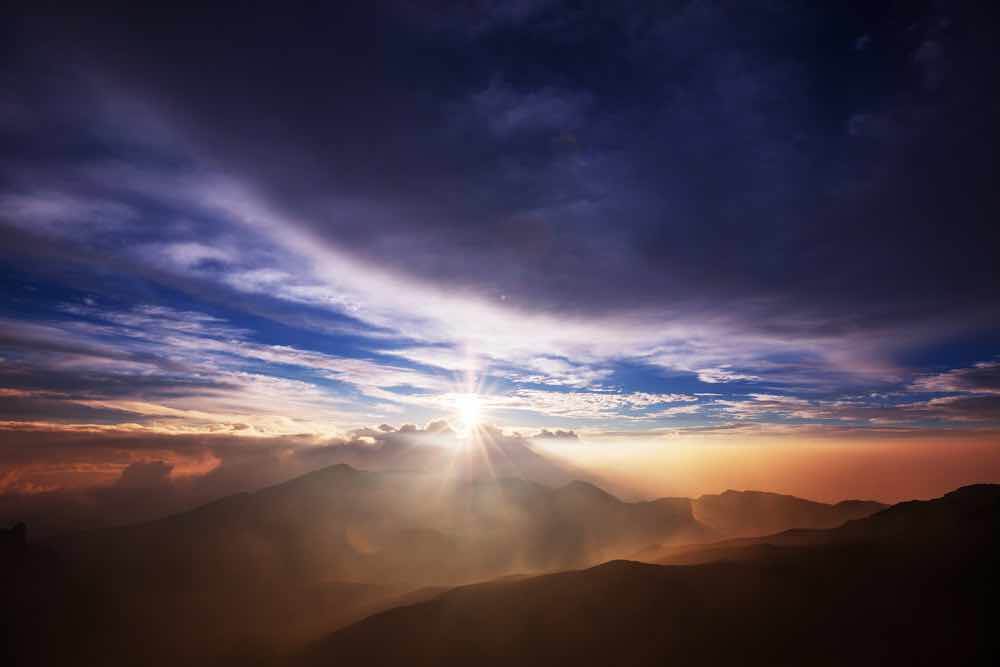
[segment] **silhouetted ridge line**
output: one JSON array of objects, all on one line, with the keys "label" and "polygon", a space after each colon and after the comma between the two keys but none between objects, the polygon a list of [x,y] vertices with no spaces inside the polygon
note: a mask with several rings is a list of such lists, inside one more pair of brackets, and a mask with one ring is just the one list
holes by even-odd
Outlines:
[{"label": "silhouetted ridge line", "polygon": [[[688,566],[667,566],[617,559],[586,569],[461,587],[427,602],[370,617],[331,635],[302,655],[303,665],[327,665],[359,659],[370,665],[484,665],[531,664],[740,665],[804,664],[831,665],[990,664],[1000,639],[988,622],[986,609],[1000,590],[995,564],[1000,556],[1000,485],[964,488],[935,500],[904,503],[876,515],[828,530],[788,531],[787,535],[826,536],[802,548],[762,542],[750,545],[746,558]],[[887,535],[875,530],[861,541],[848,534],[853,527],[873,528],[892,516],[935,517],[926,534]],[[945,524],[959,527],[947,533],[932,532]],[[923,548],[912,548],[916,538]]]}]

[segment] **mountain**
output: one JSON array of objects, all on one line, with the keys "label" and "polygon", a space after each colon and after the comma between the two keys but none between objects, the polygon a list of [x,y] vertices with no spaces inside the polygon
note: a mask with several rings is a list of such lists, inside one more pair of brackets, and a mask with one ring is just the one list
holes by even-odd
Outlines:
[{"label": "mountain", "polygon": [[704,538],[706,530],[692,518],[689,505],[667,502],[625,503],[584,481],[553,488],[520,479],[453,479],[417,474],[363,472],[346,465],[334,465],[260,491],[234,495],[190,511],[147,523],[31,543],[6,569],[13,574],[7,593],[14,604],[18,646],[36,639],[41,664],[119,659],[161,664],[187,663],[208,656],[242,663],[248,655],[274,655],[383,608],[438,594],[446,587],[523,572],[540,572],[582,567],[631,551],[651,541],[688,541]]},{"label": "mountain", "polygon": [[215,580],[221,575],[263,582],[287,583],[291,572],[296,585],[324,581],[359,581],[402,586],[454,585],[516,573],[534,573],[582,567],[629,555],[652,544],[664,548],[740,535],[757,535],[792,528],[824,528],[882,509],[880,504],[859,502],[825,505],[788,496],[755,492],[731,492],[697,499],[667,498],[644,502],[624,502],[588,482],[576,481],[554,488],[517,478],[450,479],[418,474],[365,472],[340,463],[254,493],[239,494],[162,520],[53,541],[75,560],[115,569],[118,576],[141,576],[154,568],[160,581],[176,586]]},{"label": "mountain", "polygon": [[217,578],[221,573],[259,581],[294,576],[301,582],[336,580],[367,581],[415,586],[463,583],[519,572],[538,572],[585,566],[630,552],[652,541],[691,542],[712,535],[693,518],[689,504],[669,501],[626,503],[583,481],[553,488],[520,479],[450,480],[423,475],[363,472],[341,463],[261,491],[232,496],[200,508],[146,524],[96,532],[53,542],[76,560],[98,563],[137,576],[155,566],[160,580],[190,584]]},{"label": "mountain", "polygon": [[[736,516],[753,517],[759,525],[810,526],[829,519],[832,507],[784,496],[746,506],[727,502],[712,516],[719,527],[708,527],[695,516],[700,499],[667,498],[644,502],[625,502],[586,481],[547,486],[517,478],[451,477],[395,472],[368,473],[340,463],[252,493],[237,494],[190,511],[146,523],[28,543],[5,569],[13,573],[7,595],[25,612],[17,615],[20,643],[36,638],[39,651],[55,651],[40,664],[120,658],[125,663],[139,654],[147,665],[187,663],[208,657],[244,664],[249,656],[281,655],[296,646],[383,609],[438,596],[454,586],[500,578],[584,568],[632,554],[654,543],[661,550],[728,537],[722,530],[738,524]],[[762,516],[771,510],[782,518],[767,524]],[[786,510],[806,503],[812,513]],[[56,635],[72,640],[51,642]]]},{"label": "mountain", "polygon": [[636,553],[635,558],[647,562],[662,564],[696,564],[720,561],[753,560],[763,555],[773,556],[798,548],[861,543],[908,544],[913,548],[926,549],[922,542],[932,533],[938,542],[961,544],[969,541],[976,531],[992,529],[991,523],[980,521],[982,516],[999,515],[997,485],[970,485],[930,501],[908,501],[889,507],[862,520],[851,520],[832,530],[791,529],[768,535],[702,544],[652,546]]},{"label": "mountain", "polygon": [[885,508],[883,504],[872,501],[848,500],[832,505],[806,500],[786,495],[754,491],[739,491],[729,490],[721,494],[701,496],[692,502],[693,514],[702,523],[714,529],[718,534],[734,537],[768,534],[791,528],[833,528],[853,519],[863,518]]},{"label": "mountain", "polygon": [[[728,490],[722,494],[706,495],[689,501],[692,515],[702,524],[715,539],[728,538],[735,541],[729,544],[738,544],[738,538],[762,536],[790,530],[816,530],[836,527],[853,520],[866,517],[885,509],[886,505],[874,501],[848,500],[831,505],[776,493]],[[639,561],[686,563],[717,559],[710,550],[720,547],[716,544],[706,550],[692,545],[675,544],[651,544],[629,556]]]},{"label": "mountain", "polygon": [[485,665],[518,664],[635,665],[808,664],[831,665],[996,664],[1000,639],[987,618],[1000,584],[995,566],[1000,553],[1000,486],[966,487],[935,501],[903,504],[834,529],[812,532],[811,544],[758,549],[752,558],[693,566],[667,566],[615,561],[584,570],[460,587],[423,603],[388,610],[341,630],[311,647],[301,658],[301,665],[329,665],[358,662],[368,665]]}]

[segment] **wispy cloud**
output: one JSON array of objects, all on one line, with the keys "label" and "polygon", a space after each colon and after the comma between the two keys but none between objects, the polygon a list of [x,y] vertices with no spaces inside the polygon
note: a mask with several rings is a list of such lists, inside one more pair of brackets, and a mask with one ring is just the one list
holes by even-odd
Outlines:
[{"label": "wispy cloud", "polygon": [[973,367],[959,368],[940,373],[920,375],[911,385],[911,390],[921,392],[946,393],[1000,394],[1000,361],[985,361],[977,363]]}]

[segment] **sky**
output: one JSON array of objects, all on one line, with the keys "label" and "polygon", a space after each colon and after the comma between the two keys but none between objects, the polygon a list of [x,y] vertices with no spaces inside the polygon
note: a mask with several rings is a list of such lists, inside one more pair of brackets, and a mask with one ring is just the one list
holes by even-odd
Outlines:
[{"label": "sky", "polygon": [[[324,7],[109,8],[107,12],[33,7],[16,10],[0,31],[0,416],[0,498],[55,503],[73,489],[150,488],[207,478],[259,483],[308,468],[317,448],[383,446],[388,439],[463,439],[462,409],[471,394],[492,434],[595,469],[619,466],[645,492],[712,492],[755,485],[831,499],[858,493],[894,500],[1000,475],[1000,272],[996,271],[1000,193],[995,186],[999,71],[987,11],[974,2],[856,3],[627,2],[601,3],[518,0],[510,2],[343,2]],[[858,476],[864,460],[885,473]],[[198,498],[238,488],[219,484]]]}]

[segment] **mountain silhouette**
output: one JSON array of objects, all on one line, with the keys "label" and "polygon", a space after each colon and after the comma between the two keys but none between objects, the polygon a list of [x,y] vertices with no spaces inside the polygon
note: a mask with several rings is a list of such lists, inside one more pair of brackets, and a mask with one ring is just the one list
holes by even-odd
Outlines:
[{"label": "mountain silhouette", "polygon": [[829,665],[994,664],[1000,642],[985,613],[996,598],[998,580],[995,565],[1000,554],[1000,486],[966,487],[935,501],[905,503],[834,529],[812,531],[812,544],[755,549],[753,557],[693,566],[667,566],[617,560],[584,570],[460,587],[420,604],[387,610],[333,634],[306,651],[300,665],[331,665],[362,661],[367,665],[459,665],[544,664],[631,665],[812,664]]},{"label": "mountain silhouette", "polygon": [[197,509],[146,524],[96,532],[53,541],[75,559],[115,566],[116,573],[140,575],[154,566],[161,580],[192,584],[226,575],[261,581],[276,577],[285,582],[291,573],[302,582],[334,580],[371,581],[419,586],[463,583],[518,572],[535,572],[580,567],[631,551],[652,541],[695,541],[711,535],[693,516],[685,503],[660,502],[626,503],[582,481],[554,489],[518,478],[441,481],[438,477],[393,473],[369,473],[340,463],[261,491],[232,496]]},{"label": "mountain silhouette", "polygon": [[790,528],[830,528],[838,526],[849,520],[864,517],[885,508],[883,504],[871,501],[850,500],[831,505],[780,494],[755,491],[739,491],[729,490],[719,495],[704,495],[693,501],[693,511],[696,518],[704,524],[713,528],[720,534],[734,537],[767,534]]},{"label": "mountain silhouette", "polygon": [[[19,557],[6,559],[12,582],[8,595],[14,615],[8,624],[22,664],[26,653],[37,657],[35,664],[138,662],[160,664],[277,659],[308,641],[382,610],[439,598],[453,587],[494,579],[500,586],[528,580],[529,575],[586,568],[641,551],[654,544],[660,550],[720,540],[740,516],[751,517],[760,525],[809,528],[830,519],[835,507],[769,494],[767,503],[751,502],[752,513],[739,503],[726,503],[712,515],[715,527],[697,520],[698,499],[672,498],[626,503],[589,482],[576,481],[552,487],[518,478],[451,477],[395,472],[372,473],[339,463],[259,491],[234,495],[196,509],[146,523],[28,543]],[[820,506],[810,513],[793,510],[803,504]]]},{"label": "mountain silhouette", "polygon": [[624,502],[589,482],[577,481],[554,488],[518,478],[447,479],[419,474],[366,472],[339,463],[253,493],[237,494],[191,511],[143,524],[85,534],[53,542],[76,559],[114,566],[117,572],[139,575],[155,567],[161,580],[189,584],[224,576],[265,581],[274,577],[286,582],[291,571],[299,582],[339,580],[417,586],[458,584],[506,575],[583,567],[632,554],[652,544],[671,545],[701,542],[739,535],[758,535],[790,528],[825,528],[884,508],[881,504],[858,502],[828,505],[776,494],[733,492],[696,499],[668,498],[644,502]]},{"label": "mountain silhouette", "polygon": [[860,520],[850,520],[832,530],[790,529],[769,535],[732,539],[707,544],[655,545],[637,552],[633,558],[646,562],[664,564],[695,564],[719,561],[753,560],[764,554],[772,556],[798,548],[861,543],[909,544],[913,548],[925,549],[924,544],[932,534],[934,544],[965,543],[979,531],[991,529],[991,524],[981,518],[999,515],[997,485],[970,485],[930,501],[907,501],[887,508]]},{"label": "mountain silhouette", "polygon": [[693,515],[717,536],[732,538],[727,542],[700,548],[692,545],[661,544],[651,545],[631,555],[634,559],[647,562],[682,563],[703,562],[718,559],[723,552],[729,553],[732,547],[755,545],[759,543],[740,538],[761,536],[786,531],[785,542],[796,543],[811,539],[809,531],[837,527],[856,519],[867,517],[885,509],[886,505],[873,501],[849,500],[830,505],[781,494],[752,491],[739,491],[729,490],[719,495],[704,495],[691,501]]}]

